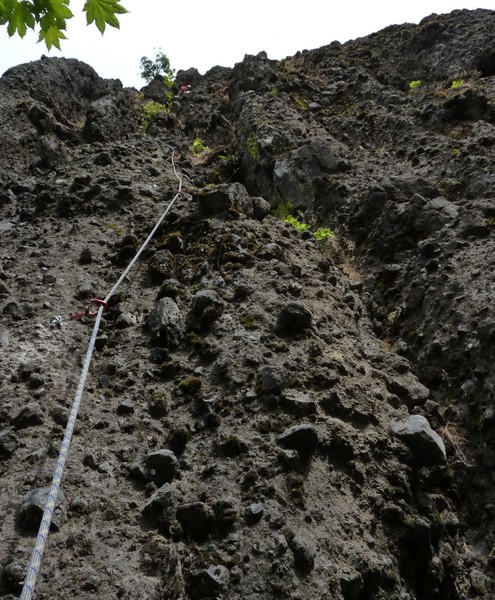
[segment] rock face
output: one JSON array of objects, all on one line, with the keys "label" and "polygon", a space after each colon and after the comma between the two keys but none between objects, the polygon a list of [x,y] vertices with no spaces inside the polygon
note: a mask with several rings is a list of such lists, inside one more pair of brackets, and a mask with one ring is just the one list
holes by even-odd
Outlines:
[{"label": "rock face", "polygon": [[[172,145],[183,191],[134,268],[111,299],[99,332],[63,479],[63,516],[48,544],[37,587],[39,597],[84,599],[327,598],[338,600],[470,600],[495,597],[493,492],[494,488],[495,237],[495,95],[494,10],[462,11],[429,17],[419,24],[395,26],[343,45],[337,42],[278,61],[249,55],[233,69],[216,67],[203,76],[194,69],[178,74],[177,85],[192,85],[191,93],[177,95],[170,110],[141,127],[143,99],[79,61],[51,58],[10,69],[0,80],[0,392],[0,472],[6,493],[0,495],[0,598],[19,595],[45,490],[49,486],[92,325],[91,315],[68,321],[68,314],[84,312],[90,299],[106,296],[178,189],[171,161]],[[191,150],[195,138],[205,142],[200,155]]]}]

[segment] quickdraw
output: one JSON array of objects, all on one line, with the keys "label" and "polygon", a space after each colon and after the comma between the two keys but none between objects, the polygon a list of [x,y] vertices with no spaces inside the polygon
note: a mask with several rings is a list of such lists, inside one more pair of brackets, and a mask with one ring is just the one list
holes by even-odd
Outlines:
[{"label": "quickdraw", "polygon": [[70,313],[68,317],[64,317],[60,315],[55,317],[51,322],[52,325],[60,327],[63,323],[69,321],[73,320],[77,320],[86,317],[96,317],[99,311],[92,311],[90,306],[94,305],[103,306],[103,310],[106,311],[108,308],[108,302],[104,300],[96,298],[92,298],[89,302],[88,306],[84,311],[75,313]]}]

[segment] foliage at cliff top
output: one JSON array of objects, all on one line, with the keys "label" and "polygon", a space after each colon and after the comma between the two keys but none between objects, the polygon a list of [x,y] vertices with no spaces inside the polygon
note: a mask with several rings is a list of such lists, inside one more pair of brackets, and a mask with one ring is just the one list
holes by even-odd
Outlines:
[{"label": "foliage at cliff top", "polygon": [[175,74],[175,70],[171,68],[169,58],[160,50],[155,51],[155,56],[154,60],[144,56],[142,57],[140,62],[141,70],[141,77],[148,83],[158,77],[162,77],[164,82],[167,87],[172,87]]},{"label": "foliage at cliff top", "polygon": [[[38,41],[44,41],[48,51],[54,46],[60,50],[60,40],[66,39],[65,33],[68,20],[75,16],[69,7],[70,0],[0,0],[0,25],[6,25],[8,34],[11,38],[16,33],[22,38],[26,35],[27,28],[34,29],[39,26],[39,36]],[[129,12],[116,0],[87,0],[84,5],[83,10],[86,14],[88,25],[94,23],[103,35],[107,25],[119,28],[118,14],[123,14]]]}]

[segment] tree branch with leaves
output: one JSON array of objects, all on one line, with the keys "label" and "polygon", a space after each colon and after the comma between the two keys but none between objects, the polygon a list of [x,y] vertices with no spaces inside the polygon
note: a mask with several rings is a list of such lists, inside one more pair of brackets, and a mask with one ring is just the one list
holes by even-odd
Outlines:
[{"label": "tree branch with leaves", "polygon": [[149,84],[154,78],[162,78],[162,79],[167,87],[172,87],[175,75],[175,70],[171,68],[170,62],[169,58],[161,50],[155,51],[155,59],[153,60],[147,57],[142,57],[140,62],[141,70],[141,77]]},{"label": "tree branch with leaves", "polygon": [[[33,30],[39,26],[39,33],[38,42],[44,42],[49,51],[53,46],[60,49],[60,40],[67,39],[65,33],[68,20],[75,16],[69,8],[70,0],[0,0],[0,25],[6,25],[9,37],[18,34],[22,39],[29,28]],[[120,26],[117,15],[129,12],[116,0],[86,0],[83,9],[86,15],[88,25],[94,23],[103,35],[107,25],[117,28]]]}]

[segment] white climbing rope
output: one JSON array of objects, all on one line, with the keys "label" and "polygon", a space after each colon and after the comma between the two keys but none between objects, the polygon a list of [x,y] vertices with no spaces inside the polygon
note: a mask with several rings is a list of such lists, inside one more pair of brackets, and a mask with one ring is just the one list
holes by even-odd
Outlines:
[{"label": "white climbing rope", "polygon": [[139,258],[142,253],[158,229],[179,196],[180,196],[182,188],[182,181],[176,170],[175,163],[173,157],[175,151],[172,148],[172,155],[171,160],[174,173],[179,182],[178,190],[177,193],[159,219],[143,244],[127,267],[123,272],[105,299],[106,303],[116,291]]},{"label": "white climbing rope", "polygon": [[50,527],[54,511],[67,456],[77,417],[89,368],[104,307],[103,304],[98,310],[78,385],[58,457],[47,501],[32,554],[21,595],[19,600],[29,600],[33,597],[34,589]]},{"label": "white climbing rope", "polygon": [[95,321],[72,406],[57,460],[48,498],[43,514],[35,544],[31,557],[20,598],[20,600],[29,600],[33,598],[34,590],[50,528],[58,494],[71,441],[91,361],[102,316],[109,300],[113,296],[148,244],[180,195],[182,188],[182,180],[176,170],[174,159],[175,150],[169,146],[172,150],[171,162],[174,173],[179,183],[177,192],[132,260],[121,275],[106,297],[104,301],[98,301],[99,308],[95,315]]}]

